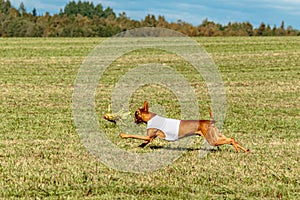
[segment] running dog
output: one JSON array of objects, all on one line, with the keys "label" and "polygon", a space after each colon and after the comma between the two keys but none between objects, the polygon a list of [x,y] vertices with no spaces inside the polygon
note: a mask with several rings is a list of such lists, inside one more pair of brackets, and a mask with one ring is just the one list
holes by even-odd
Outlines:
[{"label": "running dog", "polygon": [[210,111],[211,120],[180,120],[165,118],[153,113],[148,111],[148,103],[149,102],[145,101],[142,108],[138,108],[135,114],[135,124],[146,123],[147,125],[147,136],[134,135],[122,133],[121,132],[120,137],[125,139],[130,138],[139,139],[145,141],[139,146],[143,147],[150,143],[157,137],[169,141],[174,141],[182,138],[187,136],[196,135],[203,136],[211,146],[218,146],[226,144],[231,144],[235,149],[237,153],[241,150],[245,152],[249,152],[250,150],[243,147],[236,142],[234,138],[228,138],[223,135],[214,124],[215,122]]}]

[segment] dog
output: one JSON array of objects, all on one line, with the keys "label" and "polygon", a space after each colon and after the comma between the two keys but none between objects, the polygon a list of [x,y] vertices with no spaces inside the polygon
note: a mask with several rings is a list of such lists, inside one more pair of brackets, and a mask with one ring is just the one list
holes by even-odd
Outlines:
[{"label": "dog", "polygon": [[120,134],[120,137],[124,139],[129,138],[144,140],[144,142],[139,147],[143,147],[150,143],[157,137],[169,141],[173,141],[189,136],[194,135],[198,135],[204,137],[210,145],[214,146],[218,146],[226,144],[230,144],[235,148],[236,152],[240,152],[240,149],[246,152],[250,152],[250,150],[241,146],[241,145],[236,142],[234,138],[227,138],[220,132],[218,128],[214,126],[215,121],[210,110],[210,114],[211,120],[180,120],[165,118],[153,113],[148,111],[148,103],[149,102],[145,101],[142,108],[138,108],[135,113],[135,124],[146,123],[147,125],[147,136],[134,135],[123,133]]}]

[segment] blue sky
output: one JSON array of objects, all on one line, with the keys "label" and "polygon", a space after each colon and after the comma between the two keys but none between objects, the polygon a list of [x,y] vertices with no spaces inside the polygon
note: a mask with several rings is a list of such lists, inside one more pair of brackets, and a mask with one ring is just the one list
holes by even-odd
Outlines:
[{"label": "blue sky", "polygon": [[[199,25],[206,18],[222,24],[226,24],[229,22],[241,22],[250,21],[255,27],[259,26],[261,22],[265,22],[267,24],[280,26],[282,20],[284,20],[286,26],[290,24],[293,28],[300,29],[300,0],[180,0],[174,0],[170,1],[166,0],[89,0],[96,4],[101,3],[105,8],[109,6],[118,14],[124,11],[131,19],[141,20],[148,14],[160,15],[164,16],[170,22],[175,22],[180,19],[194,25]],[[18,7],[21,1],[23,2],[28,12],[31,11],[35,7],[37,10],[38,14],[44,14],[47,10],[52,14],[58,13],[70,0],[10,0],[14,7]]]}]

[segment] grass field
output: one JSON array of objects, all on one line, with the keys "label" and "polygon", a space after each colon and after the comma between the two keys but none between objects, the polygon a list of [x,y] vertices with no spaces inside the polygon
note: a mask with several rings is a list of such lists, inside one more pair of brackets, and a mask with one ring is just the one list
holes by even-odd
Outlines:
[{"label": "grass field", "polygon": [[[72,113],[72,95],[74,81],[81,64],[90,51],[104,39],[95,38],[0,38],[0,106],[0,198],[53,198],[134,199],[300,199],[300,193],[300,79],[300,37],[219,37],[217,38],[195,38],[209,53],[220,70],[227,93],[227,113],[223,131],[226,135],[235,137],[239,142],[251,150],[250,154],[236,153],[231,146],[223,146],[213,151],[203,158],[199,158],[199,148],[204,140],[200,137],[195,139],[191,147],[173,164],[157,171],[139,174],[121,172],[108,168],[91,155],[82,144],[75,128]],[[209,97],[206,92],[203,81],[177,65],[177,60],[170,55],[159,52],[144,52],[143,59],[136,62],[149,62],[151,58],[167,63],[186,74],[196,92],[201,108],[201,116],[208,118]],[[169,145],[159,139],[141,151],[137,146],[141,143],[133,140],[120,140],[115,125],[99,119],[101,127],[107,129],[108,136],[115,144],[129,151],[142,152],[158,151],[155,146]],[[113,65],[109,74],[100,82],[97,94],[97,113],[99,117],[105,112],[116,77],[120,76]],[[178,117],[177,107],[172,98],[172,93],[162,97],[157,96],[156,102],[164,105],[169,116]],[[152,88],[143,88],[134,94],[131,101],[132,110],[141,105],[145,98],[151,98],[144,92]],[[131,62],[138,55],[133,53],[118,60],[114,66],[128,66],[128,58]]]}]

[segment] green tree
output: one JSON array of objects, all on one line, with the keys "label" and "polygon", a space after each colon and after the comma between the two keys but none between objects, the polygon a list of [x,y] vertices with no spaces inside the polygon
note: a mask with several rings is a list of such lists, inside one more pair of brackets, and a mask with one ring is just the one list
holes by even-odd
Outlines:
[{"label": "green tree", "polygon": [[262,22],[259,27],[256,31],[256,35],[259,36],[263,36],[266,29],[266,26],[264,22]]},{"label": "green tree", "polygon": [[92,2],[85,1],[83,2],[79,0],[76,4],[75,0],[71,1],[64,7],[64,11],[62,12],[61,10],[60,15],[66,14],[68,16],[75,16],[79,14],[85,17],[85,16],[91,19],[96,15],[97,16],[101,18],[102,17],[107,18],[112,15],[112,16],[116,17],[116,16],[112,8],[108,7],[104,10],[103,11],[103,6],[100,4],[99,4],[95,6],[94,5]]},{"label": "green tree", "polygon": [[119,16],[115,19],[116,23],[120,29],[121,31],[125,31],[129,29],[137,28],[141,26],[139,21],[135,20],[131,20],[126,14],[127,13],[123,12],[119,14]]},{"label": "green tree", "polygon": [[283,21],[282,20],[281,25],[279,29],[277,29],[276,34],[278,36],[283,36],[287,34],[285,28],[285,22]]},{"label": "green tree", "polygon": [[14,37],[31,36],[58,37],[62,36],[71,37],[111,36],[122,31],[143,26],[154,27],[160,27],[169,28],[176,31],[179,31],[189,36],[269,36],[300,35],[299,31],[294,29],[290,26],[286,26],[284,20],[279,27],[271,27],[263,22],[255,30],[250,22],[230,22],[225,26],[206,19],[197,27],[181,20],[170,23],[166,20],[164,16],[156,16],[151,14],[145,15],[144,19],[139,21],[130,19],[125,12],[121,13],[117,17],[112,8],[108,7],[104,9],[101,4],[94,5],[94,3],[87,0],[72,0],[65,5],[64,9],[60,9],[59,14],[51,16],[47,11],[45,15],[37,16],[37,11],[35,7],[30,13],[27,13],[24,3],[22,1],[17,9],[12,6],[9,0],[0,0],[0,36],[16,36]]},{"label": "green tree", "polygon": [[157,28],[158,27],[168,28],[169,27],[169,23],[167,21],[164,16],[158,16],[157,24]]},{"label": "green tree", "polygon": [[201,36],[220,36],[222,35],[221,28],[222,30],[222,26],[219,24],[214,23],[216,22],[211,21],[210,22],[207,18],[203,20],[201,25],[198,28],[200,37]]},{"label": "green tree", "polygon": [[104,15],[103,6],[101,4],[97,4],[99,5],[96,5],[95,10],[95,15],[99,17],[99,18],[104,17]]},{"label": "green tree", "polygon": [[247,32],[248,36],[253,36],[254,34],[253,28],[252,24],[248,21],[244,23],[243,27],[246,32]]},{"label": "green tree", "polygon": [[107,18],[110,16],[112,16],[114,19],[116,16],[116,15],[113,10],[112,8],[108,7],[104,10],[104,16],[102,17]]},{"label": "green tree", "polygon": [[66,14],[68,16],[75,15],[79,12],[78,9],[77,5],[75,1],[71,1],[64,7],[64,11],[63,14]]},{"label": "green tree", "polygon": [[142,19],[141,25],[147,27],[156,27],[157,23],[156,17],[154,15],[150,14],[148,14],[144,19],[143,21]]},{"label": "green tree", "polygon": [[285,22],[282,20],[281,24],[280,29],[284,30],[285,28]]},{"label": "green tree", "polygon": [[36,8],[33,8],[32,13],[32,14],[35,18],[37,16],[37,12]]},{"label": "green tree", "polygon": [[21,2],[18,9],[19,13],[23,16],[26,14],[26,10],[25,6],[23,2]]},{"label": "green tree", "polygon": [[0,13],[6,14],[10,14],[9,13],[10,8],[12,8],[11,2],[8,0],[0,0]]}]

